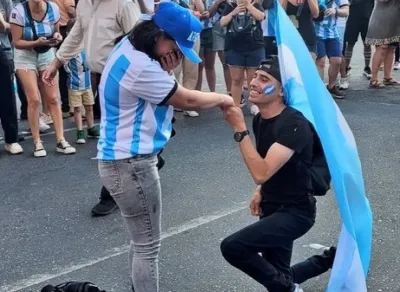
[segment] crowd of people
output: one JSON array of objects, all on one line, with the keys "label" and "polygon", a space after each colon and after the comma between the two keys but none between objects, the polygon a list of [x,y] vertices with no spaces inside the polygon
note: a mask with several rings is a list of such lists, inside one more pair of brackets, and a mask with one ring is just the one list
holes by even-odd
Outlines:
[{"label": "crowd of people", "polygon": [[[5,150],[12,154],[22,153],[23,149],[18,143],[18,119],[28,120],[34,146],[34,157],[46,157],[46,151],[39,135],[53,124],[56,135],[56,151],[70,155],[77,151],[63,137],[63,118],[73,117],[77,128],[76,143],[83,144],[86,137],[99,138],[99,129],[95,126],[94,118],[100,118],[97,88],[101,74],[101,66],[91,67],[87,64],[96,45],[106,50],[101,53],[103,64],[119,36],[131,30],[139,18],[137,3],[133,2],[117,11],[117,24],[113,18],[101,17],[94,25],[100,25],[111,37],[106,37],[102,34],[91,36],[90,47],[71,48],[66,46],[58,55],[62,63],[58,68],[58,86],[48,87],[42,81],[42,73],[56,58],[56,52],[75,24],[77,0],[32,1],[1,0],[2,10],[0,21],[1,59],[1,76],[7,86],[1,101],[1,116],[5,139]],[[363,74],[368,79],[371,88],[399,85],[392,75],[392,70],[400,70],[398,11],[396,1],[367,1],[352,0],[349,8],[349,0],[315,0],[299,1],[281,0],[282,4],[303,38],[323,78],[327,56],[329,63],[327,87],[333,97],[340,99],[345,97],[344,91],[350,87],[351,61],[354,48],[360,35],[364,45],[364,57],[365,63]],[[247,88],[247,75],[251,78],[261,59],[277,53],[274,32],[268,16],[268,10],[273,2],[268,0],[238,0],[192,1],[174,0],[180,5],[191,10],[202,22],[204,28],[194,45],[202,60],[199,65],[184,59],[174,71],[175,77],[182,80],[184,88],[201,90],[204,70],[210,92],[216,91],[215,59],[217,54],[223,66],[226,92],[234,98],[235,104],[244,106],[246,102],[244,93]],[[16,97],[21,101],[20,117],[16,117]],[[199,115],[197,111],[184,111],[185,115],[195,118]],[[250,110],[253,115],[258,114],[258,107],[250,103]],[[377,76],[380,70],[384,70],[384,77],[381,82]],[[87,131],[82,124],[82,117],[87,123]],[[373,55],[372,47],[376,48]]]},{"label": "crowd of people", "polygon": [[[39,133],[54,124],[57,153],[73,154],[77,151],[63,137],[63,118],[73,116],[77,130],[75,144],[84,144],[86,137],[98,138],[98,168],[103,185],[99,202],[92,210],[92,215],[108,215],[119,207],[131,237],[130,267],[133,289],[138,292],[159,292],[158,259],[161,237],[161,187],[158,171],[162,166],[161,152],[174,132],[172,124],[174,111],[180,110],[190,117],[199,116],[197,110],[220,107],[233,130],[242,155],[257,187],[251,203],[252,214],[260,217],[260,221],[230,236],[221,243],[221,251],[227,261],[272,291],[302,291],[298,284],[331,269],[335,255],[335,247],[294,267],[290,266],[293,243],[315,224],[316,202],[306,174],[313,159],[316,137],[312,127],[301,113],[285,105],[285,100],[271,10],[276,4],[271,0],[207,0],[151,2],[123,0],[103,1],[81,0],[77,3],[71,0],[28,0],[22,3],[0,0],[2,7],[0,17],[0,83],[5,85],[0,98],[0,111],[6,150],[12,154],[23,153],[23,148],[18,143],[18,118],[16,112],[16,92],[21,100],[21,119],[28,119],[33,141],[35,157],[43,157],[47,154]],[[323,80],[327,58],[329,63],[327,89],[334,98],[344,99],[343,90],[350,87],[348,79],[354,46],[361,34],[364,45],[365,66],[363,72],[373,89],[399,85],[392,75],[392,70],[398,68],[400,33],[400,3],[396,0],[352,0],[280,0],[281,4],[302,37]],[[222,63],[226,88],[224,94],[216,93],[215,59],[217,54]],[[254,117],[253,128],[256,140],[254,147],[241,110],[247,102]],[[210,92],[201,92],[203,67]],[[383,63],[383,82],[378,81],[378,73]],[[100,127],[95,126],[95,117],[100,118]],[[290,177],[296,183],[287,185],[286,181]],[[250,97],[245,101],[246,87]],[[83,126],[83,117],[87,124],[87,131]]]}]

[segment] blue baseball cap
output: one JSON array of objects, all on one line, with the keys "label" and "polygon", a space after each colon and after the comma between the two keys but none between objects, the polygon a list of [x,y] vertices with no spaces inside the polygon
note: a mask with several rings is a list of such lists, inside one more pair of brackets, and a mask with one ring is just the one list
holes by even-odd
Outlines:
[{"label": "blue baseball cap", "polygon": [[203,26],[199,19],[195,17],[190,10],[172,2],[161,2],[153,17],[153,21],[164,31],[173,38],[184,56],[194,63],[200,63],[201,59],[193,49],[194,44],[203,28]]}]

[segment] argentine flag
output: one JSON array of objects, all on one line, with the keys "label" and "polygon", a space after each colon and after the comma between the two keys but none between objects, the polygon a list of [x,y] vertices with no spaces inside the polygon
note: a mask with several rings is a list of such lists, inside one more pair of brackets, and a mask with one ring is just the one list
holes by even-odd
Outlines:
[{"label": "argentine flag", "polygon": [[369,203],[366,197],[361,165],[354,137],[340,110],[327,90],[319,75],[316,67],[307,48],[297,30],[278,1],[276,1],[274,7],[271,11],[275,24],[275,30],[280,61],[280,67],[288,104],[302,112],[309,121],[313,123],[322,143],[331,173],[333,186],[342,222],[342,227],[335,260],[327,290],[329,292],[362,292],[367,291],[366,280],[370,262],[372,239],[372,215]]}]

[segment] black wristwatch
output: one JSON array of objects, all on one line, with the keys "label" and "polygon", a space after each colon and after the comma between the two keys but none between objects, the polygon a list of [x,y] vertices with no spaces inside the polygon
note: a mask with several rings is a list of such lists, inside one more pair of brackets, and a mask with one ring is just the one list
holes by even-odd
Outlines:
[{"label": "black wristwatch", "polygon": [[241,142],[245,136],[249,135],[250,134],[249,130],[245,130],[247,131],[239,132],[235,132],[234,135],[234,140],[237,142]]}]

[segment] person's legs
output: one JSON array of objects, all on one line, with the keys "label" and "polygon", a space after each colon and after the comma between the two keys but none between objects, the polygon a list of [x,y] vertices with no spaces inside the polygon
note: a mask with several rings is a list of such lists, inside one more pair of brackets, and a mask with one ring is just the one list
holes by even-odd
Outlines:
[{"label": "person's legs", "polygon": [[378,80],[378,75],[380,66],[381,66],[385,59],[386,58],[388,46],[376,46],[376,48],[372,58],[372,74],[370,82],[370,86],[374,88],[381,88],[384,86]]},{"label": "person's legs", "polygon": [[216,88],[216,81],[215,62],[216,52],[215,52],[211,50],[205,50],[204,53],[204,65],[206,77],[210,92],[215,92]]},{"label": "person's legs", "polygon": [[[269,291],[284,292],[292,292],[294,288],[294,284],[290,272],[290,265],[293,241],[304,235],[314,225],[315,215],[309,213],[305,214],[295,208],[288,209],[282,208],[257,222],[229,236],[221,242],[221,252],[224,257],[230,264],[239,269],[267,288]],[[263,252],[263,257],[258,254]]]},{"label": "person's legs", "polygon": [[398,44],[396,48],[395,55],[395,62],[399,63],[400,61],[400,44]]},{"label": "person's legs", "polygon": [[328,72],[329,80],[328,86],[329,88],[333,88],[336,84],[337,78],[339,73],[342,60],[342,51],[341,44],[339,39],[330,39],[326,41],[326,49],[330,64]]},{"label": "person's legs", "polygon": [[226,63],[225,56],[225,52],[223,51],[218,51],[218,55],[221,63],[223,67],[224,74],[224,78],[226,86],[227,93],[230,94],[231,92],[231,84],[232,84],[229,67]]},{"label": "person's legs", "polygon": [[245,68],[243,67],[230,66],[231,79],[232,79],[231,93],[235,104],[235,106],[240,106],[241,102],[241,99],[243,91],[243,85]]},{"label": "person's legs", "polygon": [[[199,69],[198,70],[199,65],[195,63],[192,62],[186,58],[183,58],[182,64],[181,65],[183,77],[182,78],[182,85],[186,88],[192,90],[196,89],[198,79]],[[190,117],[197,117],[200,115],[195,111],[184,111],[185,115],[186,115]],[[201,41],[197,40],[194,45],[193,49],[198,53],[200,49],[200,42]]]},{"label": "person's legs", "polygon": [[77,150],[67,142],[64,137],[64,131],[62,113],[58,95],[59,95],[58,85],[58,81],[56,82],[56,86],[47,86],[42,80],[42,76],[45,70],[51,63],[55,57],[55,53],[53,49],[45,53],[37,55],[37,66],[39,73],[38,83],[43,102],[47,104],[48,109],[53,121],[55,131],[57,143],[56,148],[57,152],[65,154],[75,154]]},{"label": "person's legs", "polygon": [[131,247],[129,255],[129,261],[133,286],[135,292],[159,292],[159,284],[158,259],[161,243],[161,189],[160,180],[157,168],[157,156],[135,158],[119,161],[99,161],[99,172],[103,183],[110,191],[121,210],[121,214],[124,220],[131,238]]},{"label": "person's legs", "polygon": [[240,106],[242,97],[243,89],[244,75],[246,62],[245,61],[245,57],[243,52],[236,52],[232,50],[225,51],[227,65],[229,66],[232,83],[231,88],[231,92],[234,102],[236,106]]},{"label": "person's legs", "polygon": [[393,79],[392,74],[393,67],[394,63],[396,46],[392,44],[393,45],[389,45],[387,49],[387,53],[384,60],[384,84],[387,85],[396,85],[399,83]]},{"label": "person's legs", "polygon": [[1,86],[0,103],[0,116],[2,127],[4,132],[5,144],[6,142],[5,149],[12,154],[19,154],[23,152],[22,148],[18,145],[18,122],[17,113],[15,92],[14,87],[14,69],[13,60],[5,57],[0,51],[0,82]]},{"label": "person's legs", "polygon": [[326,49],[325,40],[318,38],[317,41],[317,53],[316,64],[321,78],[324,82],[325,63],[326,59]]},{"label": "person's legs", "polygon": [[301,284],[310,279],[318,276],[326,272],[332,268],[336,253],[336,248],[332,246],[329,250],[325,250],[322,255],[315,255],[302,262],[300,262],[291,267],[290,272],[292,276],[294,283]]},{"label": "person's legs", "polygon": [[201,58],[202,62],[198,64],[198,77],[195,89],[201,91],[202,89],[203,74],[204,62],[205,62],[204,57],[204,49],[201,45],[199,52],[199,57]]},{"label": "person's legs", "polygon": [[25,95],[27,99],[28,109],[27,108],[28,121],[32,136],[33,142],[35,144],[40,141],[39,128],[39,116],[40,96],[38,86],[38,80],[36,71],[32,70],[21,69],[17,69],[17,74],[22,85]]},{"label": "person's legs", "polygon": [[[67,117],[70,116],[70,109],[68,95],[68,89],[67,82],[68,76],[63,66],[62,65],[59,69],[59,90],[61,98],[62,110],[63,116]],[[75,113],[75,107],[74,109],[74,115]]]},{"label": "person's legs", "polygon": [[93,107],[94,117],[97,118],[101,118],[100,104],[99,102],[98,91],[98,87],[100,83],[101,78],[101,74],[93,72],[91,72],[91,80],[92,90],[95,102],[94,106]]},{"label": "person's legs", "polygon": [[28,105],[26,96],[21,82],[19,76],[18,78],[18,74],[15,74],[16,78],[18,95],[19,99],[21,103],[20,112],[21,112],[20,116],[21,120],[26,120],[28,119],[27,114]]}]

